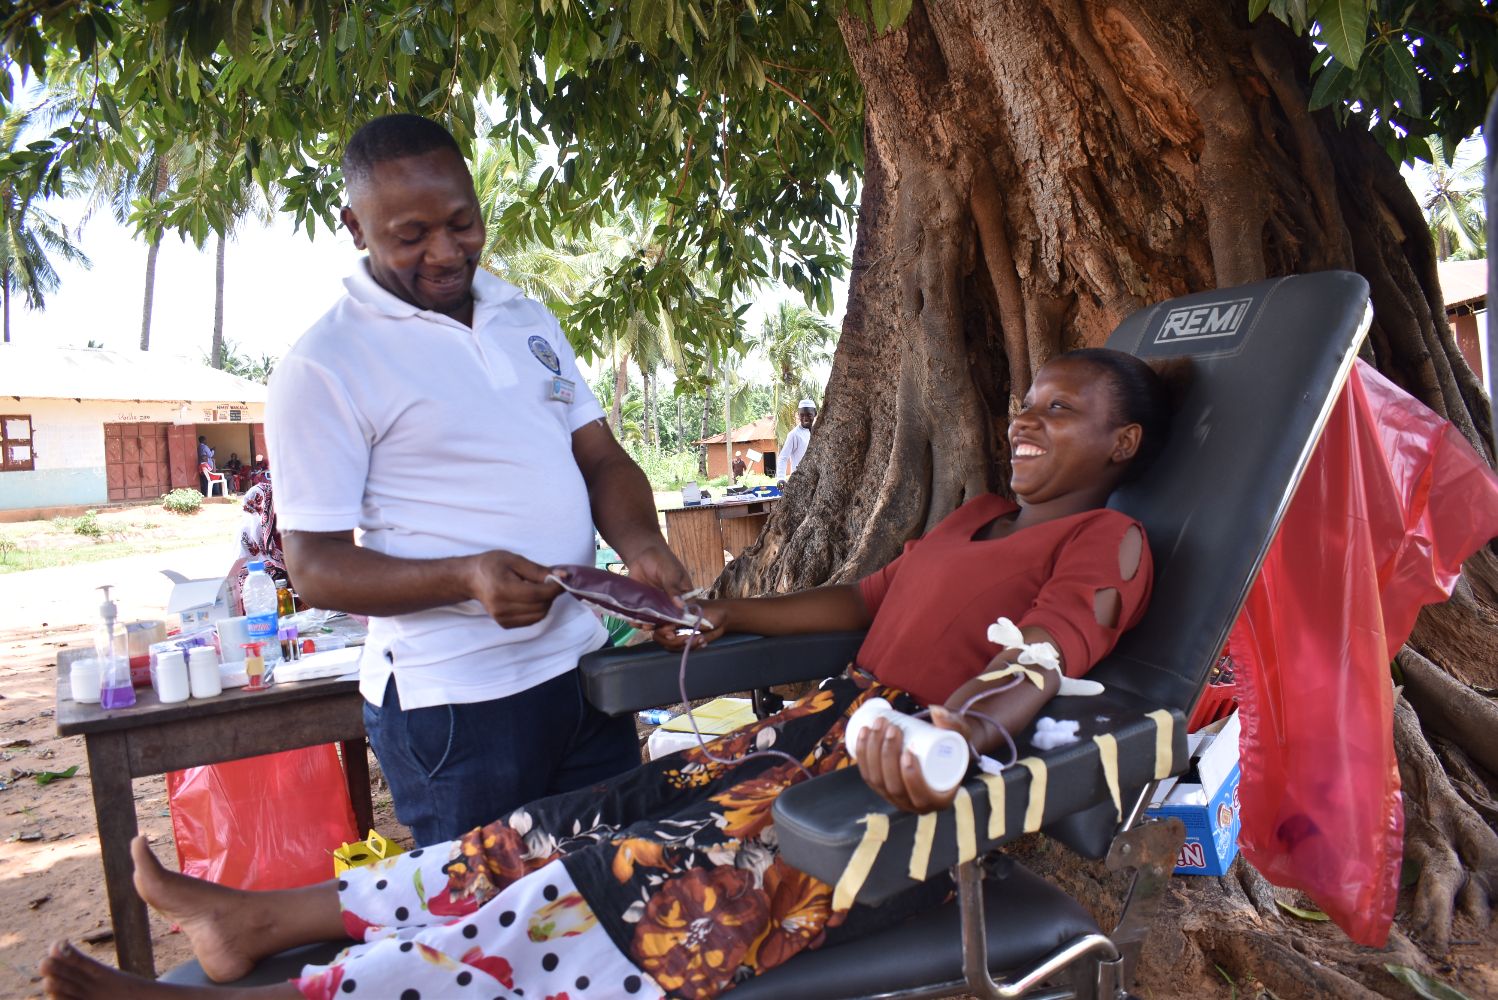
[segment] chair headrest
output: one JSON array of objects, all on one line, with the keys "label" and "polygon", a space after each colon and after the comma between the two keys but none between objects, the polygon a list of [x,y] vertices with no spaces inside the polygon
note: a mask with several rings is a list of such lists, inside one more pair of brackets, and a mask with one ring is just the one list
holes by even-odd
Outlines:
[{"label": "chair headrest", "polygon": [[1090,676],[1141,695],[1160,705],[1189,709],[1200,692],[1255,577],[1354,360],[1370,319],[1367,282],[1357,274],[1337,271],[1287,277],[1168,300],[1132,315],[1111,336],[1106,346],[1147,359],[1191,358],[1190,384],[1175,415],[1170,440],[1154,466],[1138,481],[1119,488],[1109,504],[1145,524],[1155,562],[1153,598],[1144,618]]}]

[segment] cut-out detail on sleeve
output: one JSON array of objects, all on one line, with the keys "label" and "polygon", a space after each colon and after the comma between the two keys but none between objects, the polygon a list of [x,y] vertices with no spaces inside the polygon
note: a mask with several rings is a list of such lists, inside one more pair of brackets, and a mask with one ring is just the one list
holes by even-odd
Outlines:
[{"label": "cut-out detail on sleeve", "polygon": [[1097,623],[1103,627],[1112,629],[1118,627],[1122,606],[1121,596],[1118,589],[1109,587],[1097,590],[1094,595],[1094,612]]},{"label": "cut-out detail on sleeve", "polygon": [[1138,571],[1141,561],[1143,544],[1142,531],[1135,525],[1128,528],[1120,544],[1119,553],[1119,569],[1122,580],[1127,582],[1133,580]]}]

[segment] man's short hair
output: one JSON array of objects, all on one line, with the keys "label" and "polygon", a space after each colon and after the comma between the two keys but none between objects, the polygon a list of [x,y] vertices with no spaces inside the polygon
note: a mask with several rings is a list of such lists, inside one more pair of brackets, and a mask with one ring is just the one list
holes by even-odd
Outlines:
[{"label": "man's short hair", "polygon": [[401,113],[382,116],[371,120],[359,128],[350,139],[342,157],[342,169],[346,185],[350,187],[367,179],[377,164],[420,155],[443,149],[449,149],[461,156],[462,151],[454,137],[439,123],[418,115]]}]

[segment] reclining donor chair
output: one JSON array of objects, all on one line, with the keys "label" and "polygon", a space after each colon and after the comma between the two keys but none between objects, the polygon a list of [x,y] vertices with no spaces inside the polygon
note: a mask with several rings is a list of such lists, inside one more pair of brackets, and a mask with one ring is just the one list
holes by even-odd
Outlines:
[{"label": "reclining donor chair", "polygon": [[[1328,271],[1182,297],[1141,310],[1117,328],[1107,345],[1149,359],[1191,357],[1194,370],[1166,450],[1144,478],[1117,491],[1110,503],[1145,523],[1155,565],[1153,599],[1144,618],[1088,676],[1107,687],[1097,698],[1057,697],[1042,714],[1080,722],[1079,741],[1044,752],[1033,751],[1029,732],[1015,735],[1021,760],[998,776],[971,777],[954,807],[925,820],[883,802],[851,767],[792,787],[778,798],[773,814],[783,857],[795,866],[875,906],[932,874],[955,868],[958,900],[878,934],[807,952],[732,990],[733,1000],[943,996],[1123,998],[1129,994],[1141,947],[1185,835],[1179,820],[1142,822],[1154,785],[1187,767],[1185,725],[1266,553],[1371,322],[1367,283],[1356,274]],[[833,633],[791,637],[727,636],[690,657],[685,687],[693,699],[836,675],[855,657],[862,633]],[[993,849],[1038,829],[1080,854],[1136,873],[1119,922],[1106,935],[1078,902]],[[646,646],[592,653],[581,661],[588,698],[615,716],[679,701],[678,656]],[[261,985],[297,976],[303,964],[326,962],[348,942],[310,945],[267,958],[235,986]],[[208,984],[196,961],[164,974],[164,982]],[[920,830],[923,855],[911,863]]]},{"label": "reclining donor chair", "polygon": [[[1269,547],[1372,319],[1365,280],[1347,272],[1324,272],[1181,297],[1135,313],[1114,332],[1106,345],[1149,360],[1190,357],[1193,371],[1166,450],[1142,481],[1120,488],[1109,503],[1145,524],[1155,564],[1154,595],[1145,617],[1088,676],[1107,688],[1097,697],[1056,697],[1041,714],[1080,723],[1079,741],[1043,753],[1032,749],[1029,732],[1015,735],[1020,759],[1000,776],[970,776],[953,807],[926,820],[885,803],[849,768],[791,787],[775,802],[774,819],[782,855],[792,865],[874,906],[944,869],[955,868],[958,900],[875,935],[807,952],[733,989],[734,999],[953,996],[1122,998],[1129,994],[1143,941],[1185,836],[1180,821],[1141,821],[1156,782],[1187,768],[1185,724]],[[728,636],[690,656],[685,685],[692,699],[836,675],[855,657],[862,632],[785,637]],[[993,849],[1036,829],[1114,870],[1136,870],[1119,922],[1108,934],[1068,895]],[[652,646],[589,654],[582,664],[588,698],[614,716],[679,700],[678,658]]]}]

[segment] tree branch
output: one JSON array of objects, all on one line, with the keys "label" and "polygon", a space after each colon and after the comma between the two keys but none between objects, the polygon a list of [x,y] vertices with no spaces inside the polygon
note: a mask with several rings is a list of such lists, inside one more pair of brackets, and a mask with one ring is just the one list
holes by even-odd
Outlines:
[{"label": "tree branch", "polygon": [[815,118],[830,135],[832,130],[824,118],[798,95],[767,75],[766,82],[790,97],[799,104],[811,115]]}]

